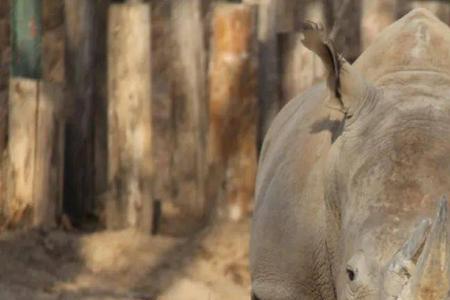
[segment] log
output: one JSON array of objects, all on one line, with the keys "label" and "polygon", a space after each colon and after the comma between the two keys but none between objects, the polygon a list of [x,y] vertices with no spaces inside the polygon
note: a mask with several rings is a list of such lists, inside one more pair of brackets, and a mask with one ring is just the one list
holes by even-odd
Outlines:
[{"label": "log", "polygon": [[259,98],[260,113],[258,133],[258,146],[261,147],[265,135],[274,117],[280,109],[279,96],[279,74],[277,56],[278,58],[276,35],[278,31],[277,20],[280,5],[284,4],[285,1],[275,0],[260,0],[258,8],[258,29],[259,51],[259,90],[258,94]]},{"label": "log", "polygon": [[112,4],[109,10],[108,37],[108,171],[109,198],[106,204],[106,224],[108,228],[113,229],[133,228],[147,233],[151,233],[152,215],[152,140],[151,117],[151,72],[150,49],[151,45],[150,36],[151,29],[150,16],[150,6],[146,4]]},{"label": "log", "polygon": [[173,45],[172,60],[172,94],[174,122],[174,148],[172,170],[173,180],[175,187],[173,199],[175,204],[185,216],[195,219],[203,218],[205,211],[204,185],[206,169],[206,162],[205,158],[206,148],[207,106],[205,91],[206,87],[206,56],[204,35],[205,31],[202,15],[202,0],[187,1],[183,0],[173,0],[171,10],[171,25]]},{"label": "log", "polygon": [[294,30],[298,25],[298,23],[305,10],[307,0],[294,1],[288,0],[245,0],[244,3],[253,4],[257,4],[258,8],[259,72],[259,88],[258,95],[260,110],[260,115],[258,129],[258,150],[261,146],[266,132],[270,126],[273,119],[282,106],[283,102],[280,97],[280,75],[278,45],[278,40],[277,35],[281,32],[288,32]]},{"label": "log", "polygon": [[[250,6],[243,4],[219,4],[214,7],[212,22],[211,53],[209,76],[209,115],[208,148],[208,199],[216,203],[222,203],[220,210],[225,210],[225,214],[232,220],[238,220],[249,213],[252,206],[257,157],[257,119],[258,115],[257,102],[257,64],[256,11]],[[219,191],[224,184],[224,199],[220,199]]]},{"label": "log", "polygon": [[173,105],[171,97],[171,82],[172,78],[170,67],[172,59],[170,51],[166,50],[171,48],[170,12],[171,10],[170,1],[161,1],[156,3],[152,7],[152,55],[153,59],[152,72],[159,76],[153,76],[152,103],[153,137],[154,144],[153,147],[155,169],[158,169],[158,175],[154,179],[154,191],[153,189],[154,200],[159,199],[165,203],[164,208],[172,201],[173,195],[172,167],[173,139],[174,135],[173,126]]},{"label": "log", "polygon": [[[301,93],[314,84],[323,79],[324,71],[323,65],[320,60],[316,55],[306,48],[301,44],[300,33],[293,31],[288,32],[283,32],[278,34],[278,44],[280,80],[280,105],[283,106],[290,100]],[[307,1],[299,1],[293,9],[296,14],[294,28],[298,29],[302,21],[309,20],[316,22],[323,23],[324,20],[322,3]]]},{"label": "log", "polygon": [[95,1],[89,0],[65,0],[65,18],[66,22],[65,31],[65,72],[67,97],[66,99],[67,115],[65,149],[65,161],[64,204],[65,210],[75,223],[80,223],[86,215],[94,210],[94,156],[93,121],[94,83],[95,45]]},{"label": "log", "polygon": [[9,127],[9,140],[8,147],[9,157],[8,196],[4,209],[4,213],[6,220],[5,226],[25,228],[36,227],[54,227],[61,212],[62,166],[63,148],[62,150],[63,122],[61,110],[63,98],[63,88],[59,85],[30,79],[14,78],[10,82]]},{"label": "log", "polygon": [[37,109],[36,147],[35,149],[36,153],[34,186],[35,208],[34,225],[41,226],[53,226],[62,214],[62,202],[64,143],[64,132],[62,106],[62,102],[64,98],[63,90],[61,85],[43,82],[39,84],[39,94]]}]

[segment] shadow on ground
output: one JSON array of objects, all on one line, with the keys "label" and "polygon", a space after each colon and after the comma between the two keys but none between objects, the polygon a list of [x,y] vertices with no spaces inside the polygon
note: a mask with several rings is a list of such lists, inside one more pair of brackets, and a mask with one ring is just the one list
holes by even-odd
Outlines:
[{"label": "shadow on ground", "polygon": [[110,232],[102,232],[91,234],[79,234],[56,231],[47,232],[37,231],[1,233],[0,238],[0,264],[2,268],[0,275],[0,299],[17,300],[51,300],[55,299],[82,300],[145,300],[149,299],[174,300],[206,299],[210,300],[227,299],[248,299],[249,281],[247,260],[248,252],[248,221],[238,224],[223,224],[207,228],[187,238],[151,237],[130,231]]}]

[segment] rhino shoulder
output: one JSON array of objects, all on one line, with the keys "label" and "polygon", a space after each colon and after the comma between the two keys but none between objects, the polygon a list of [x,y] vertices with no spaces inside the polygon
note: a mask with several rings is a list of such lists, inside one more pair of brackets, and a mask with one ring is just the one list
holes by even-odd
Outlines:
[{"label": "rhino shoulder", "polygon": [[[316,162],[326,155],[320,155],[329,150],[335,136],[339,130],[340,125],[340,121],[333,116],[333,111],[326,107],[325,103],[326,101],[327,92],[324,82],[311,88],[303,94],[293,99],[281,110],[272,123],[265,137],[260,158],[256,187],[256,197],[257,205],[261,200],[258,198],[263,198],[271,180],[281,172],[299,178],[290,178],[292,182],[299,180],[303,181],[309,174]],[[297,166],[299,170],[283,170],[286,168],[293,168]]]}]

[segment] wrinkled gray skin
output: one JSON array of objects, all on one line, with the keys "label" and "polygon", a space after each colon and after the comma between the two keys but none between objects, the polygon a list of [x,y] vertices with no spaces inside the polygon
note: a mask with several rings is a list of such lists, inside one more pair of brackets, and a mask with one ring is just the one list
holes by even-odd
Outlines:
[{"label": "wrinkled gray skin", "polygon": [[409,299],[448,299],[448,245],[447,202],[440,197],[450,192],[450,29],[426,10],[416,9],[386,29],[352,66],[343,61],[340,67],[328,56],[322,36],[320,29],[309,28],[305,37],[305,45],[319,55],[329,71],[327,83],[315,87],[288,104],[275,119],[265,139],[257,177],[256,204],[252,223],[250,261],[253,297],[262,300],[323,299]]}]

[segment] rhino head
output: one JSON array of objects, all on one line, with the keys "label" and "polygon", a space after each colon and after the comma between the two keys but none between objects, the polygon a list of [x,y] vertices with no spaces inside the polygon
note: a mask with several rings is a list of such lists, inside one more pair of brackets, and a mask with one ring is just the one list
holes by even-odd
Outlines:
[{"label": "rhino head", "polygon": [[340,299],[371,299],[402,300],[449,299],[449,264],[448,225],[447,199],[442,199],[439,203],[437,213],[434,220],[425,219],[418,223],[408,239],[393,256],[387,265],[381,265],[375,260],[367,255],[364,249],[359,249],[347,263],[346,268],[345,288],[341,293]]},{"label": "rhino head", "polygon": [[441,300],[449,299],[450,258],[447,199],[442,196],[450,191],[450,72],[449,66],[450,52],[442,46],[450,40],[450,30],[427,11],[417,10],[392,26],[370,50],[352,66],[336,53],[331,42],[327,40],[322,26],[312,23],[304,23],[304,45],[320,57],[327,70],[328,108],[342,113],[342,132],[331,148],[327,164],[326,194],[327,216],[327,245],[331,259],[331,272],[334,279],[335,295],[336,299]]}]

